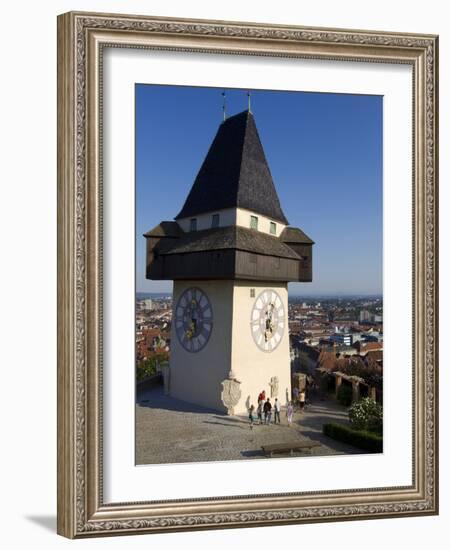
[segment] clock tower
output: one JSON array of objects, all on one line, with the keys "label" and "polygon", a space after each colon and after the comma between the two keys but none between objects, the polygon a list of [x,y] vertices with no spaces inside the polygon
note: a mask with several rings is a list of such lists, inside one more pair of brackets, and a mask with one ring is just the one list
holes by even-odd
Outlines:
[{"label": "clock tower", "polygon": [[174,280],[170,362],[170,394],[174,397],[209,408],[236,414],[246,413],[251,403],[256,406],[258,394],[264,389],[273,403],[275,396],[284,405],[291,396],[291,382],[288,319],[288,282],[312,280],[312,241],[301,229],[290,226],[282,210],[258,133],[253,114],[248,110],[224,120],[218,130],[183,206],[173,221],[164,221],[145,234],[147,246],[147,279]]}]

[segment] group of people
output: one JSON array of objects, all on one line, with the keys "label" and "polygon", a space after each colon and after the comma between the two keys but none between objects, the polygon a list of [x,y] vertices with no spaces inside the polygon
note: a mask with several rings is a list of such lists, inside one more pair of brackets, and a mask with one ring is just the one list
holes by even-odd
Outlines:
[{"label": "group of people", "polygon": [[[256,416],[260,425],[265,424],[267,425],[271,423],[272,417],[272,411],[274,414],[274,424],[281,424],[281,403],[276,397],[272,406],[272,404],[269,397],[266,398],[265,390],[262,390],[258,396],[258,404],[256,410]],[[289,401],[286,407],[286,415],[288,426],[290,427],[292,423],[294,411],[294,405],[292,401]],[[255,407],[252,403],[249,408],[249,414],[250,428],[252,429],[255,422]]]}]

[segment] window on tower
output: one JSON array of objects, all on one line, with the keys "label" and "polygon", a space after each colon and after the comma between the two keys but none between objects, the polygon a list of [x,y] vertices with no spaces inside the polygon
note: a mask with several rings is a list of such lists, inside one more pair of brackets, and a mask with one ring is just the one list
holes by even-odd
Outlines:
[{"label": "window on tower", "polygon": [[270,222],[270,234],[276,235],[276,223],[274,222]]},{"label": "window on tower", "polygon": [[214,228],[219,227],[220,215],[218,214],[213,214],[212,217],[212,222],[211,227]]},{"label": "window on tower", "polygon": [[197,229],[197,220],[196,218],[192,218],[190,221],[190,231],[196,231]]},{"label": "window on tower", "polygon": [[256,216],[251,215],[250,218],[250,228],[253,229],[257,230],[258,228],[258,217]]}]

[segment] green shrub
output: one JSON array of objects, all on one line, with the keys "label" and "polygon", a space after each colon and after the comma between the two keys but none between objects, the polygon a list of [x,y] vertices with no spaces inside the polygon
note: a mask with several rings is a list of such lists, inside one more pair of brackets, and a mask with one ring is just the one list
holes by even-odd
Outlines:
[{"label": "green shrub", "polygon": [[338,389],[337,394],[337,398],[338,402],[347,407],[351,405],[352,399],[352,387],[346,384],[341,384]]},{"label": "green shrub", "polygon": [[372,453],[380,453],[383,449],[383,439],[380,435],[370,432],[362,430],[356,430],[349,426],[335,423],[323,424],[323,433],[331,438],[354,446]]},{"label": "green shrub", "polygon": [[136,366],[137,380],[139,381],[149,377],[155,374],[156,374],[156,366],[155,362],[150,359],[147,359]]},{"label": "green shrub", "polygon": [[162,352],[153,355],[136,365],[136,377],[139,382],[144,379],[154,375],[160,371],[162,366],[168,363],[169,354],[166,352]]},{"label": "green shrub", "polygon": [[381,434],[383,426],[383,414],[382,407],[372,399],[368,397],[366,397],[355,403],[351,407],[349,411],[349,418],[353,428],[357,430],[364,430]]}]

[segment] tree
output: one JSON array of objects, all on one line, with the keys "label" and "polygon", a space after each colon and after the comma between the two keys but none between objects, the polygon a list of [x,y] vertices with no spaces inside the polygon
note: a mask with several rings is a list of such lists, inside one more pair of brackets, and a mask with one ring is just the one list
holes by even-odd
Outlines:
[{"label": "tree", "polygon": [[382,406],[372,399],[367,397],[366,397],[353,404],[349,410],[349,418],[351,423],[355,429],[362,430],[378,433],[382,433],[383,421],[383,415]]},{"label": "tree", "polygon": [[338,389],[337,394],[337,398],[338,402],[342,404],[343,406],[347,407],[351,404],[352,400],[352,388],[350,385],[346,384],[341,384],[341,385]]}]

